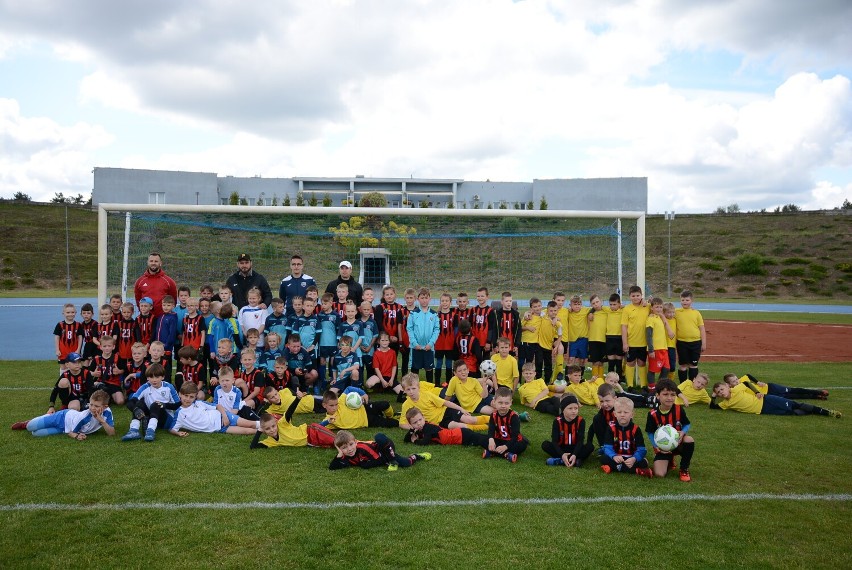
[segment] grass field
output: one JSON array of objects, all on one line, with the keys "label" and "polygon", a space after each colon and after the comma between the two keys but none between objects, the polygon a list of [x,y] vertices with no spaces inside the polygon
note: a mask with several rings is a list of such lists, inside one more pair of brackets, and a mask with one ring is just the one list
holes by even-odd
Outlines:
[{"label": "grass field", "polygon": [[[846,412],[847,418],[750,416],[693,407],[688,411],[697,445],[692,468],[693,482],[604,474],[591,463],[579,470],[545,467],[540,442],[549,437],[551,418],[533,412],[533,422],[522,426],[532,445],[515,466],[498,459],[483,461],[476,449],[432,446],[433,460],[393,473],[382,470],[327,471],[333,451],[308,448],[249,451],[249,436],[191,434],[186,440],[161,433],[153,444],[125,443],[100,433],[81,443],[59,436],[41,439],[7,429],[9,423],[44,413],[55,364],[5,361],[0,369],[0,452],[5,459],[0,465],[0,567],[236,567],[253,563],[284,568],[317,568],[344,564],[352,568],[383,566],[414,568],[606,566],[626,569],[660,564],[688,568],[724,567],[850,567],[852,560],[848,529],[852,507],[848,442],[852,434],[852,364],[744,364],[710,363],[701,366],[716,380],[726,371],[749,372],[761,378],[795,386],[827,387],[832,390],[828,405]],[[116,408],[118,435],[125,433],[130,413]],[[385,430],[397,443],[402,440],[402,430]],[[636,422],[644,428],[645,410],[638,410]],[[581,412],[589,421],[595,411],[585,407]],[[398,443],[399,450],[410,453],[414,446]],[[360,430],[357,435],[368,439],[374,430]]]}]

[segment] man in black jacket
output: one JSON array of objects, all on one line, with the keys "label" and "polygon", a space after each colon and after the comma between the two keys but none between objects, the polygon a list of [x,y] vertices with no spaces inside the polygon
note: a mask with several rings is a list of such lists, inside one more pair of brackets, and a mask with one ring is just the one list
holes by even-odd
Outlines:
[{"label": "man in black jacket", "polygon": [[338,284],[344,283],[348,286],[349,292],[348,298],[354,301],[357,308],[361,304],[363,295],[363,287],[352,276],[352,266],[351,262],[345,260],[340,262],[339,267],[339,276],[334,280],[329,283],[325,291],[330,293],[336,297],[336,289]]},{"label": "man in black jacket", "polygon": [[261,302],[260,307],[266,309],[270,304],[272,299],[272,295],[270,287],[265,277],[252,269],[252,263],[250,255],[246,253],[241,253],[238,257],[238,271],[229,277],[227,281],[227,286],[231,289],[233,297],[232,301],[235,306],[242,308],[248,304],[247,297],[248,291],[253,287],[257,287],[261,293]]}]

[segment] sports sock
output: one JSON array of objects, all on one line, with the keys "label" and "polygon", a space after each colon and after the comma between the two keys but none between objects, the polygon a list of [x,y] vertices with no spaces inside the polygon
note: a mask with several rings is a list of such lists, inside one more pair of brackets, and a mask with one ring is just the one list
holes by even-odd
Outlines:
[{"label": "sports sock", "polygon": [[430,382],[434,383],[434,369],[426,369],[425,374],[427,383],[428,382]]},{"label": "sports sock", "polygon": [[465,427],[471,431],[486,432],[488,431],[488,424],[487,422],[484,424],[466,424]]},{"label": "sports sock", "polygon": [[695,442],[684,442],[680,444],[679,448],[681,456],[680,469],[683,470],[688,470],[694,452]]},{"label": "sports sock", "polygon": [[698,367],[690,367],[688,370],[688,377],[690,380],[696,378],[699,371]]},{"label": "sports sock", "polygon": [[480,415],[476,416],[473,417],[475,417],[477,421],[477,425],[488,425],[489,421],[490,421],[490,417],[485,415]]},{"label": "sports sock", "polygon": [[64,403],[69,401],[70,399],[70,388],[59,388],[58,391],[60,401]]},{"label": "sports sock", "polygon": [[134,418],[130,423],[129,429],[134,430],[138,430],[140,426],[140,422],[139,420]]},{"label": "sports sock", "polygon": [[157,430],[156,429],[158,425],[158,419],[154,417],[153,417],[149,419],[147,429],[153,430]]},{"label": "sports sock", "polygon": [[640,387],[647,387],[648,382],[647,379],[648,370],[647,367],[647,363],[639,368],[638,366],[639,384]]},{"label": "sports sock", "polygon": [[679,381],[682,382],[688,379],[688,370],[684,369],[678,369],[678,373],[677,371]]},{"label": "sports sock", "polygon": [[634,364],[627,363],[624,368],[625,375],[628,387],[635,387],[635,374],[636,368]]},{"label": "sports sock", "polygon": [[616,360],[608,360],[607,363],[607,372],[611,372],[615,371],[616,365]]}]

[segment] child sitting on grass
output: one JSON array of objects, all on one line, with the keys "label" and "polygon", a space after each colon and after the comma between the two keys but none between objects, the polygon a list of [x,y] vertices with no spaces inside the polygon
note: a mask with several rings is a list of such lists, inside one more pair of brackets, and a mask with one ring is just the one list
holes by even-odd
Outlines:
[{"label": "child sitting on grass", "polygon": [[608,474],[613,472],[630,473],[649,478],[653,478],[653,472],[648,466],[648,462],[646,458],[647,451],[641,429],[633,423],[634,411],[633,402],[627,398],[622,397],[615,400],[614,411],[616,422],[605,435],[601,469]]},{"label": "child sitting on grass", "polygon": [[431,454],[427,452],[405,456],[398,456],[393,443],[387,436],[381,433],[376,434],[373,441],[358,441],[350,431],[342,430],[335,436],[334,445],[338,452],[336,457],[332,460],[329,466],[329,470],[337,470],[355,466],[367,469],[376,467],[387,466],[388,471],[395,471],[400,467],[409,467],[419,460],[427,461],[431,459]]},{"label": "child sitting on grass", "polygon": [[527,448],[529,441],[520,433],[520,418],[511,408],[513,396],[512,389],[502,385],[497,389],[492,403],[495,409],[490,418],[488,429],[488,442],[483,454],[483,459],[495,456],[499,456],[513,463],[517,462],[518,456]]},{"label": "child sitting on grass", "polygon": [[427,445],[431,444],[487,447],[488,437],[484,434],[476,432],[466,428],[445,428],[435,424],[427,422],[419,408],[414,407],[407,410],[405,418],[410,428],[403,441],[419,445]]},{"label": "child sitting on grass", "polygon": [[579,403],[576,397],[572,395],[566,395],[560,402],[561,413],[553,421],[551,440],[542,442],[542,450],[551,457],[545,461],[547,465],[552,466],[579,467],[590,456],[594,449],[590,442],[585,442],[585,419],[579,415]]},{"label": "child sitting on grass", "polygon": [[[254,434],[260,427],[260,422],[241,418],[228,411],[222,406],[214,406],[209,403],[196,400],[197,394],[197,388],[194,384],[185,382],[181,387],[179,397],[182,404],[177,410],[170,432],[178,437],[186,437],[189,431],[203,433],[225,433],[247,435]],[[187,431],[180,431],[185,427]]]},{"label": "child sitting on grass", "polygon": [[[691,481],[689,469],[695,446],[694,439],[686,433],[690,430],[690,422],[683,407],[675,403],[677,396],[677,388],[673,381],[668,379],[663,379],[658,382],[655,389],[659,403],[657,409],[651,410],[647,416],[646,431],[650,442],[655,451],[653,466],[654,475],[658,477],[665,477],[669,470],[675,468],[674,455],[681,455],[680,480],[684,482]],[[670,425],[678,431],[679,437],[679,445],[674,449],[667,452],[657,449],[654,437],[658,428],[665,425]]]}]

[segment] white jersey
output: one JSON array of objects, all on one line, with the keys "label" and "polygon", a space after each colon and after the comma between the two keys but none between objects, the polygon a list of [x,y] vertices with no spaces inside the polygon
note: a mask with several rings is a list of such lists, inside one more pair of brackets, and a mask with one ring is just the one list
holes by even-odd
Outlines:
[{"label": "white jersey", "polygon": [[[244,335],[248,330],[253,328],[262,331],[268,314],[266,310],[259,307],[251,307],[247,305],[240,309],[238,315],[238,321]],[[263,341],[263,336],[263,334],[258,342],[258,347],[264,346]]]},{"label": "white jersey", "polygon": [[221,404],[225,408],[228,410],[240,410],[243,406],[241,390],[232,386],[230,392],[225,392],[223,388],[219,385],[214,389],[213,405]]},{"label": "white jersey", "polygon": [[[88,435],[97,431],[102,427],[100,422],[92,416],[91,412],[87,410],[81,411],[69,409],[64,410],[64,429],[65,433],[82,433]],[[103,417],[110,426],[114,426],[114,421],[112,413],[110,409],[106,408],[103,413]]]},{"label": "white jersey", "polygon": [[131,397],[144,402],[146,406],[150,408],[152,404],[157,402],[162,403],[177,403],[181,401],[176,390],[172,384],[164,381],[159,388],[154,388],[147,382],[141,385],[140,387]]},{"label": "white jersey", "polygon": [[197,401],[188,407],[179,407],[175,415],[175,423],[170,429],[173,431],[179,431],[182,427],[189,431],[204,433],[214,433],[220,431],[222,427],[222,414],[212,405],[205,402]]}]

